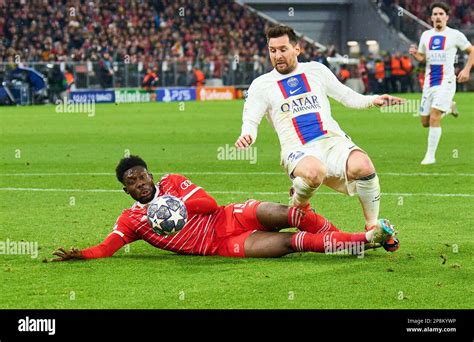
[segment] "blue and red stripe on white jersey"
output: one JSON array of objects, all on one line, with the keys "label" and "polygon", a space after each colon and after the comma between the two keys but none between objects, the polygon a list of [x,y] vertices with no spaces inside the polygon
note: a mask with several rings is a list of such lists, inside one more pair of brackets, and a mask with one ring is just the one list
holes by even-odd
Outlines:
[{"label": "blue and red stripe on white jersey", "polygon": [[[315,112],[299,115],[292,118],[293,125],[301,143],[305,144],[328,133],[323,128],[321,117],[319,112]],[[282,79],[277,82],[283,96],[286,99],[292,96],[295,96],[311,92],[311,88],[304,72],[300,74],[295,75]]]},{"label": "blue and red stripe on white jersey", "polygon": [[[429,75],[430,75],[429,81],[430,83],[430,87],[441,85],[443,81],[444,72],[444,68],[443,64],[430,64],[430,71]],[[429,50],[436,51],[441,51],[445,50],[446,38],[445,36],[437,35],[431,37],[429,43]]]},{"label": "blue and red stripe on white jersey", "polygon": [[314,113],[305,114],[297,116],[292,119],[295,129],[300,140],[303,145],[328,133],[324,130],[322,120],[319,112]]}]

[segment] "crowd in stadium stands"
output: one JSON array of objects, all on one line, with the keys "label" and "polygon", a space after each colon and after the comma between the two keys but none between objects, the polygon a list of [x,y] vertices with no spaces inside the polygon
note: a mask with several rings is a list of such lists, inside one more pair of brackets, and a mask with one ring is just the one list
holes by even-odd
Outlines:
[{"label": "crowd in stadium stands", "polygon": [[[415,78],[421,77],[420,81],[422,82],[422,76],[425,72],[421,68],[415,69],[411,58],[406,54],[395,53],[394,55],[386,54],[381,57],[370,54],[366,57],[361,57],[358,65],[353,70],[351,74],[344,70],[346,75],[345,78],[352,77],[360,77],[364,85],[364,93],[373,94],[407,92],[413,92],[415,88]],[[341,75],[338,75],[342,83]]]},{"label": "crowd in stadium stands", "polygon": [[[169,0],[146,1],[134,0],[98,0],[79,2],[74,0],[56,1],[52,0],[38,1],[10,1],[0,0],[0,43],[0,62],[12,62],[15,57],[27,62],[44,61],[85,61],[100,62],[102,72],[105,78],[112,72],[110,64],[116,61],[130,63],[142,62],[145,66],[161,73],[168,70],[170,64],[157,62],[181,62],[182,71],[190,71],[190,65],[207,66],[205,72],[209,77],[220,76],[225,68],[232,67],[232,62],[253,62],[260,67],[266,63],[267,52],[264,32],[268,23],[245,7],[227,0],[209,0],[203,1],[183,0],[179,1]],[[315,47],[303,42],[304,59],[315,59],[319,55]]]},{"label": "crowd in stadium stands", "polygon": [[[227,0],[158,0],[152,1],[130,0],[95,0],[79,2],[75,0],[13,1],[0,0],[0,62],[49,62],[53,61],[80,62],[91,61],[98,65],[97,73],[101,88],[113,87],[114,62],[135,63],[141,62],[143,66],[143,77],[140,84],[145,88],[152,88],[171,75],[171,64],[176,67],[175,72],[186,77],[177,81],[179,85],[202,85],[208,78],[224,78],[224,84],[249,84],[253,78],[267,71],[269,65],[264,32],[269,23],[243,6]],[[386,55],[381,57],[371,55],[361,59],[359,67],[349,66],[333,70],[343,83],[351,77],[361,77],[364,82],[366,93],[380,93],[400,91],[412,91],[414,82],[422,72],[411,64],[412,60],[406,55]],[[326,57],[333,57],[336,53],[333,45],[324,53],[305,41],[301,41],[302,53],[300,61],[318,61],[329,67]],[[424,19],[428,14],[426,0],[380,0],[383,6],[404,5]],[[468,6],[471,0],[452,0],[454,15],[462,24],[472,23],[473,9]],[[242,74],[242,65],[250,65],[251,71],[246,79],[225,79],[230,69],[235,70],[235,75]],[[66,73],[72,74],[69,68]]]},{"label": "crowd in stadium stands", "polygon": [[[397,15],[398,11],[396,6],[400,6],[407,10],[422,20],[430,24],[431,24],[429,8],[430,4],[439,0],[377,0],[383,10],[390,15],[394,20]],[[472,0],[445,0],[444,2],[451,6],[451,11],[449,25],[456,28],[470,28],[474,23],[474,8]]]}]

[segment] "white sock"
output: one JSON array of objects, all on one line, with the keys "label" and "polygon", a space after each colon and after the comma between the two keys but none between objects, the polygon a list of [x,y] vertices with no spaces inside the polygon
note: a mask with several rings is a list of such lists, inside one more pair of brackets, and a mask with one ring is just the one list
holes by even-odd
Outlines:
[{"label": "white sock", "polygon": [[370,230],[365,233],[365,237],[368,242],[371,243],[373,241],[375,232],[375,229],[372,229]]},{"label": "white sock", "polygon": [[427,153],[426,151],[426,156],[434,159],[435,157],[436,152],[440,139],[442,132],[442,131],[441,127],[429,127],[428,144]]},{"label": "white sock", "polygon": [[380,190],[379,179],[376,173],[373,178],[366,180],[362,179],[356,180],[356,188],[362,207],[367,226],[371,226],[376,224],[378,219],[380,204],[380,199],[381,195]]},{"label": "white sock", "polygon": [[307,184],[305,180],[301,177],[296,177],[293,181],[293,186],[295,190],[295,192],[293,196],[294,201],[294,205],[297,206],[303,207],[307,204],[314,193],[319,187],[319,186],[314,188]]}]

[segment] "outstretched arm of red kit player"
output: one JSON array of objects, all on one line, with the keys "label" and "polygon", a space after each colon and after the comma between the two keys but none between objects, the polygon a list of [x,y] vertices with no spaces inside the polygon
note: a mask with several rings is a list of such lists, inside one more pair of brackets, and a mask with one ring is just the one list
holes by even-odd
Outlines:
[{"label": "outstretched arm of red kit player", "polygon": [[54,255],[58,257],[50,260],[51,261],[65,261],[83,259],[89,259],[109,257],[111,256],[125,244],[124,239],[114,232],[110,233],[107,237],[103,242],[96,246],[91,247],[81,250],[77,248],[71,247],[71,249],[67,250],[61,247],[52,253]]},{"label": "outstretched arm of red kit player", "polygon": [[212,213],[218,209],[218,205],[215,199],[211,196],[204,190],[201,188],[184,202],[189,216],[191,215],[208,214]]},{"label": "outstretched arm of red kit player", "polygon": [[188,216],[195,215],[202,215],[211,214],[219,208],[214,198],[207,193],[203,188],[191,182],[189,179],[182,175],[178,174],[173,174],[168,176],[172,184],[172,188],[178,195],[184,203],[188,212]]}]

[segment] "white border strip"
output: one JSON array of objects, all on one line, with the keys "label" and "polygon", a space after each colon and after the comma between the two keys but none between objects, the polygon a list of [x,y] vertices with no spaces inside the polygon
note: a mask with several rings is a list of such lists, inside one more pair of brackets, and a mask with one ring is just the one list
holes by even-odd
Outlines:
[{"label": "white border strip", "polygon": [[[123,192],[123,190],[107,189],[71,189],[49,188],[18,188],[8,187],[6,188],[0,188],[0,191],[14,191],[37,192],[87,192],[108,193]],[[457,193],[453,194],[445,193],[424,193],[382,193],[382,195],[389,196],[417,196],[440,197],[457,197],[470,198],[474,197],[474,194],[469,194]],[[288,192],[257,192],[235,191],[208,191],[209,194],[224,194],[247,195],[269,195],[288,196]],[[316,196],[323,195],[342,195],[341,193],[333,192],[317,192]]]}]

